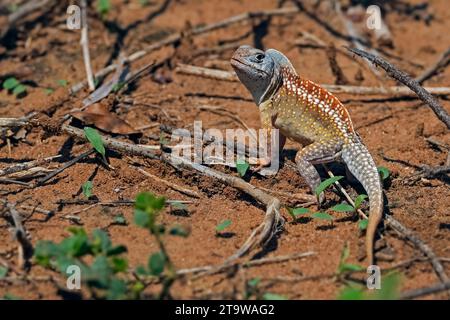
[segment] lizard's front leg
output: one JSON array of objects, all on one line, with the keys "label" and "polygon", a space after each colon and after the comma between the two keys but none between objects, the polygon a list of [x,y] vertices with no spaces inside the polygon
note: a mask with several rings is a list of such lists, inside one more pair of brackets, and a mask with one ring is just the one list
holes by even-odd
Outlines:
[{"label": "lizard's front leg", "polygon": [[[300,174],[306,181],[312,192],[315,193],[316,188],[320,185],[321,181],[320,175],[313,164],[326,163],[334,161],[340,156],[340,152],[342,147],[342,143],[335,141],[328,141],[326,142],[315,142],[301,149],[296,155],[295,160]],[[318,196],[318,204],[320,205],[324,200],[324,195],[323,193]]]},{"label": "lizard's front leg", "polygon": [[[264,153],[265,155],[263,158],[253,159],[253,163],[258,166],[253,171],[258,171],[265,167],[269,166],[271,164],[272,150],[272,136],[274,135],[273,130],[275,129],[274,124],[277,116],[272,114],[271,110],[266,110],[265,108],[261,108],[261,120],[262,128],[268,131],[267,132],[266,143],[267,147]],[[279,151],[278,155],[280,158],[286,141],[286,137],[278,130],[278,141],[275,142],[278,143],[278,147]]]}]

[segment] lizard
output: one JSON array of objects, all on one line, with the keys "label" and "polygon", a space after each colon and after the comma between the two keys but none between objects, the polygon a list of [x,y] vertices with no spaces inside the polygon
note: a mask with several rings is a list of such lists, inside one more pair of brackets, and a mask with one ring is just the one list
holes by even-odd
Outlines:
[{"label": "lizard", "polygon": [[[254,102],[259,106],[261,125],[270,133],[272,129],[279,129],[279,149],[281,153],[287,138],[302,144],[303,148],[296,153],[295,162],[300,173],[313,193],[321,182],[320,175],[314,165],[323,163],[327,163],[339,160],[344,162],[347,168],[361,184],[369,196],[369,219],[366,231],[366,256],[371,266],[374,262],[373,247],[377,228],[382,219],[383,211],[383,194],[380,177],[375,163],[371,155],[354,128],[348,111],[338,98],[317,84],[298,75],[288,58],[280,52],[274,49],[264,51],[245,45],[239,47],[234,53],[230,62],[240,81],[252,95]],[[260,159],[260,166],[266,166],[270,164],[270,159]],[[319,206],[325,200],[322,192],[317,199]]]}]

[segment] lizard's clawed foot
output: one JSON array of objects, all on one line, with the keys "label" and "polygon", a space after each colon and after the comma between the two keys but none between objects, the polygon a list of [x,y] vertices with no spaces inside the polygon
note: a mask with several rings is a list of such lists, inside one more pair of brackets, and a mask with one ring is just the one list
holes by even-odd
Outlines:
[{"label": "lizard's clawed foot", "polygon": [[264,159],[258,158],[250,158],[249,161],[252,164],[256,165],[256,166],[252,168],[253,172],[258,172],[262,170],[264,168],[270,166],[271,162],[271,159],[269,158],[262,158]]}]

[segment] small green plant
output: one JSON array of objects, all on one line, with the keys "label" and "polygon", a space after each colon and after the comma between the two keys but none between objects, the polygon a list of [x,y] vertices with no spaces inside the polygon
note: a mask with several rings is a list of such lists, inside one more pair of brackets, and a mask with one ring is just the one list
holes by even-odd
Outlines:
[{"label": "small green plant", "polygon": [[358,224],[358,228],[362,231],[366,230],[368,225],[368,219],[363,219],[359,221]]},{"label": "small green plant", "polygon": [[217,233],[221,233],[222,232],[232,224],[232,221],[230,220],[225,220],[223,221],[216,226],[216,231]]},{"label": "small green plant", "polygon": [[385,180],[389,178],[390,174],[389,170],[385,167],[380,166],[380,167],[377,168],[382,180],[384,181]]},{"label": "small green plant", "polygon": [[63,87],[67,87],[68,85],[68,81],[63,79],[61,79],[57,80],[57,82],[58,86]]},{"label": "small green plant", "polygon": [[45,94],[48,95],[50,95],[54,93],[54,89],[49,87],[50,88],[47,88],[43,89]]},{"label": "small green plant", "polygon": [[245,286],[244,299],[249,299],[253,296],[255,296],[258,300],[258,298],[261,294],[259,287],[259,282],[260,284],[261,279],[257,277],[258,278],[253,278],[247,281]]},{"label": "small green plant", "polygon": [[369,290],[364,286],[358,283],[353,282],[349,282],[341,291],[338,296],[338,300],[394,300],[399,299],[400,295],[401,277],[402,279],[401,273],[393,272],[381,277],[381,288],[378,290]]},{"label": "small green plant", "polygon": [[334,217],[327,213],[323,212],[316,212],[312,214],[311,213],[311,218],[322,220],[331,221],[331,223],[334,219]]},{"label": "small green plant", "polygon": [[101,137],[97,130],[94,129],[89,127],[85,127],[84,129],[85,135],[88,140],[96,151],[102,156],[105,163],[107,163],[106,158],[106,151]]},{"label": "small green plant", "polygon": [[13,93],[16,97],[26,94],[26,86],[20,83],[16,78],[12,77],[10,77],[3,82],[3,88],[8,91]]},{"label": "small green plant", "polygon": [[149,4],[149,0],[139,0],[140,5],[143,7],[150,5]]},{"label": "small green plant", "polygon": [[88,199],[92,197],[93,195],[92,191],[93,189],[93,185],[92,181],[86,181],[82,186],[82,191],[84,196]]},{"label": "small green plant", "polygon": [[[127,251],[126,247],[121,245],[114,246],[106,232],[95,228],[90,237],[83,228],[69,228],[71,235],[63,240],[59,243],[55,243],[51,241],[39,241],[36,246],[34,256],[36,263],[42,266],[57,270],[65,275],[68,267],[74,265],[80,268],[82,281],[87,287],[94,298],[105,299],[117,299],[130,298],[126,280],[119,275],[126,273],[128,266],[128,260],[120,256]],[[91,263],[86,262],[88,259]]]},{"label": "small green plant", "polygon": [[101,16],[103,20],[111,10],[111,4],[109,0],[97,0],[97,11]]},{"label": "small green plant", "polygon": [[6,293],[5,295],[4,293],[3,299],[6,300],[21,300],[23,299],[19,297],[10,293]]},{"label": "small green plant", "polygon": [[123,214],[121,213],[117,215],[116,215],[113,220],[113,224],[118,225],[126,225],[128,224]]},{"label": "small green plant", "polygon": [[165,137],[164,133],[160,133],[159,142],[161,146],[164,146],[169,144],[169,140],[167,140],[166,135]]},{"label": "small green plant", "polygon": [[119,82],[114,84],[111,90],[112,92],[116,93],[122,89],[126,84],[126,82]]},{"label": "small green plant", "polygon": [[276,294],[272,293],[264,293],[263,296],[263,300],[287,300],[287,298],[281,295]]},{"label": "small green plant", "polygon": [[[135,202],[135,206],[134,219],[136,224],[148,230],[154,237],[159,248],[159,251],[152,254],[148,261],[147,268],[140,266],[136,269],[136,274],[143,275],[157,276],[162,278],[162,289],[159,295],[159,299],[170,298],[170,289],[176,278],[176,270],[168,254],[162,237],[167,233],[167,228],[157,222],[160,211],[164,208],[166,201],[164,197],[157,197],[149,192],[138,193]],[[169,229],[168,233],[171,235],[187,237],[188,231],[179,226],[176,226]]]},{"label": "small green plant", "polygon": [[322,192],[323,192],[329,187],[336,182],[343,178],[343,176],[335,176],[327,179],[320,183],[320,185],[316,188],[315,193],[318,198]]},{"label": "small green plant", "polygon": [[0,267],[0,279],[5,278],[9,271],[7,267],[1,266]]},{"label": "small green plant", "polygon": [[331,210],[338,212],[354,212],[355,210],[355,208],[354,207],[350,205],[345,203],[341,203],[341,204],[336,205],[331,208]]},{"label": "small green plant", "polygon": [[324,212],[311,212],[309,209],[305,208],[288,208],[289,213],[295,222],[297,220],[299,216],[307,216],[314,219],[322,220],[331,221],[331,225],[333,223],[334,217]]},{"label": "small green plant", "polygon": [[250,166],[249,163],[244,160],[238,160],[236,163],[236,167],[237,171],[240,176],[240,177],[244,177],[248,170]]},{"label": "small green plant", "polygon": [[345,243],[344,247],[341,253],[339,264],[336,273],[338,277],[342,278],[343,275],[345,275],[350,272],[355,272],[364,270],[364,268],[358,265],[349,263],[347,261],[349,257],[350,253],[350,249],[349,248],[348,243]]},{"label": "small green plant", "polygon": [[310,213],[309,209],[305,208],[287,208],[288,212],[295,222],[295,219],[296,221],[298,217],[303,215],[308,214]]}]

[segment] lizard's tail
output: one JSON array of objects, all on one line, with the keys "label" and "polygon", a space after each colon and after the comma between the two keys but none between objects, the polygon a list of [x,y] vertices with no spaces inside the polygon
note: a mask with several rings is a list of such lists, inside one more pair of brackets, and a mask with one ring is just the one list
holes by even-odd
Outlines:
[{"label": "lizard's tail", "polygon": [[351,173],[355,176],[362,185],[368,194],[370,207],[369,220],[366,232],[366,245],[367,257],[370,265],[372,265],[374,261],[374,255],[373,251],[376,229],[382,218],[383,210],[383,195],[380,178],[377,168],[373,159],[369,152],[359,138],[356,136],[348,143],[343,146],[342,153],[342,157]]}]

